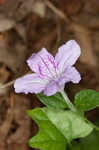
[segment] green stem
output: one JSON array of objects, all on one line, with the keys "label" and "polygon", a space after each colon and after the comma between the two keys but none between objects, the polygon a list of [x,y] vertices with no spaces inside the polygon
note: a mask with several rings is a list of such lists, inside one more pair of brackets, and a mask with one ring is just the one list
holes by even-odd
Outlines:
[{"label": "green stem", "polygon": [[[60,92],[64,98],[65,101],[68,106],[68,109],[69,107],[71,111],[76,112],[77,112],[77,110],[74,105],[73,105],[64,91],[65,90],[61,90]],[[85,117],[84,120],[88,122],[92,127],[98,131],[99,131],[99,128],[87,119]]]},{"label": "green stem", "polygon": [[72,150],[73,150],[73,146],[72,146],[71,142],[68,142],[69,148]]},{"label": "green stem", "polygon": [[71,110],[75,112],[77,111],[75,107],[71,102],[64,91],[64,90],[59,91],[61,92],[62,96],[63,96],[66,103],[70,109]]}]

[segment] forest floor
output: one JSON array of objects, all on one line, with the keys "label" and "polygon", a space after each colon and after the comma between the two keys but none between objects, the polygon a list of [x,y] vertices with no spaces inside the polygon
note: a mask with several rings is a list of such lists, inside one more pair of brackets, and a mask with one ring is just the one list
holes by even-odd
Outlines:
[{"label": "forest floor", "polygon": [[[90,0],[90,2],[87,0],[60,0],[50,0],[52,1],[44,0],[0,0],[0,87],[8,83],[25,74],[30,71],[26,63],[27,58],[33,53],[38,52],[42,47],[46,47],[54,56],[57,51],[58,47],[67,41],[71,39],[75,40],[79,43],[81,47],[82,53],[79,60],[77,61],[76,66],[80,73],[81,73],[82,79],[80,83],[76,85],[71,83],[66,84],[66,91],[71,99],[72,101],[75,94],[81,90],[88,88],[93,90],[99,91],[99,4],[98,0]],[[13,84],[10,84],[10,86],[8,85],[4,88],[0,88],[0,150],[30,150],[27,143],[30,137],[37,133],[37,127],[27,114],[27,110],[40,106],[41,107],[43,106],[38,100],[34,94],[23,95],[25,94],[16,94],[14,91]],[[87,114],[88,118],[92,121],[95,121],[98,117],[99,113],[98,109],[96,109]]]}]

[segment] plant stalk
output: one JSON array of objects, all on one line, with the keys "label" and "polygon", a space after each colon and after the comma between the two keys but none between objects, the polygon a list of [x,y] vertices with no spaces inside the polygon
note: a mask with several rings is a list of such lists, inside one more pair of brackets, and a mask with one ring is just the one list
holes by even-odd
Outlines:
[{"label": "plant stalk", "polygon": [[75,112],[77,112],[76,108],[75,107],[71,102],[64,91],[65,90],[61,90],[60,92],[64,98],[64,99],[66,103],[70,109],[71,110]]}]

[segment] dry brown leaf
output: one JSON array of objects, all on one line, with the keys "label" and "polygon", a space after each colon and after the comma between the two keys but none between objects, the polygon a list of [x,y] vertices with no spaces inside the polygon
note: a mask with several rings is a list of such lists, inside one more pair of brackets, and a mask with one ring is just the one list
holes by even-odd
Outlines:
[{"label": "dry brown leaf", "polygon": [[15,26],[15,21],[11,19],[4,16],[5,15],[0,15],[0,32],[3,32],[12,28]]}]

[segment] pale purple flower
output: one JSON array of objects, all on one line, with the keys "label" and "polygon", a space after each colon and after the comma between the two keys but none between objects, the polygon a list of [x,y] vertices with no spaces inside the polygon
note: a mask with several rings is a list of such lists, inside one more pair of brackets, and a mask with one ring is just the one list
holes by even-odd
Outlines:
[{"label": "pale purple flower", "polygon": [[39,93],[43,91],[44,91],[44,94],[48,96],[55,94],[57,92],[58,92],[64,88],[65,84],[66,83],[71,81],[71,82],[75,83],[79,83],[79,82],[81,79],[79,72],[77,71],[75,67],[73,67],[73,66],[80,55],[80,48],[78,44],[74,40],[70,40],[70,41],[60,47],[57,54],[56,54],[55,58],[44,48],[39,52],[36,54],[34,53],[27,61],[28,64],[32,71],[36,73],[29,74],[16,80],[14,84],[15,92],[18,93]]}]

